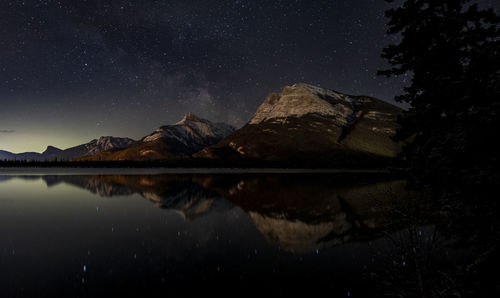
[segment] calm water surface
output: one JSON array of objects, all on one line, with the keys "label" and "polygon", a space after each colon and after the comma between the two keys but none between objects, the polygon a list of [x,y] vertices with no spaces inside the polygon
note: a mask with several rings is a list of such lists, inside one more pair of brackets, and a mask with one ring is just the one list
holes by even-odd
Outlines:
[{"label": "calm water surface", "polygon": [[379,257],[387,248],[382,233],[392,224],[385,211],[393,201],[404,199],[404,182],[375,174],[239,174],[73,175],[20,175],[0,176],[0,297],[160,297],[196,294],[200,296],[223,295],[276,295],[302,292],[310,294],[326,292],[339,297],[367,295],[365,285],[370,284],[370,271],[379,265]]}]

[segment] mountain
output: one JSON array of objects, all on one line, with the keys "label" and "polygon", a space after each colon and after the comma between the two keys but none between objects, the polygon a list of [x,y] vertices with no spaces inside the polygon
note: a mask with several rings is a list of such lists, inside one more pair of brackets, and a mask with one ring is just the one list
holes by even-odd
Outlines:
[{"label": "mountain", "polygon": [[396,120],[402,109],[388,103],[371,97],[346,95],[332,90],[302,83],[284,87],[280,94],[271,93],[260,106],[250,121],[238,131],[228,124],[211,122],[188,113],[177,123],[160,127],[150,134],[137,141],[126,138],[102,137],[85,144],[63,150],[49,146],[44,153],[33,153],[13,154],[0,150],[0,159],[54,160],[152,160],[191,157],[220,161],[235,160],[280,162],[285,166],[376,166],[387,163],[399,153],[401,145],[391,140],[398,126]]},{"label": "mountain", "polygon": [[53,160],[60,159],[59,154],[60,154],[64,151],[60,149],[52,146],[48,146],[45,151],[41,154],[40,160]]},{"label": "mountain", "polygon": [[10,160],[14,159],[15,155],[16,154],[7,151],[1,150],[0,151],[0,160]]},{"label": "mountain", "polygon": [[47,156],[56,155],[60,154],[63,150],[60,149],[52,146],[48,146],[44,152],[43,151],[42,155]]},{"label": "mountain", "polygon": [[98,139],[94,139],[88,143],[73,147],[65,150],[59,154],[60,159],[66,160],[70,160],[85,156],[90,156],[95,155],[107,150],[117,150],[125,148],[135,143],[136,141],[132,139],[128,138],[123,138],[107,136],[103,136]]},{"label": "mountain", "polygon": [[315,160],[350,164],[357,163],[363,164],[370,159],[378,158],[383,159],[395,157],[400,150],[400,144],[394,142],[389,138],[394,134],[397,127],[396,119],[398,114],[402,112],[400,108],[380,100],[371,97],[346,95],[335,91],[301,83],[290,86],[286,86],[280,94],[271,93],[258,109],[251,120],[243,127],[213,146],[204,149],[193,156],[205,158],[248,158],[266,160]]},{"label": "mountain", "polygon": [[68,160],[74,159],[83,156],[94,155],[106,150],[125,148],[135,142],[134,140],[127,138],[120,138],[107,136],[103,136],[98,139],[94,139],[88,143],[80,145],[63,150],[49,145],[43,153],[29,152],[16,154],[0,150],[0,160],[22,160],[37,161]]},{"label": "mountain", "polygon": [[150,134],[144,137],[139,141],[124,149],[120,150],[111,149],[98,154],[82,158],[79,160],[147,160],[188,157],[208,146],[215,144],[235,130],[232,126],[224,123],[213,123],[205,119],[201,119],[191,113],[187,113],[182,120],[174,124],[160,127]]},{"label": "mountain", "polygon": [[45,153],[30,152],[18,153],[13,153],[6,151],[0,150],[0,160],[16,160],[37,161],[52,160],[56,159],[56,157],[58,150],[61,151],[60,149],[50,146],[49,146],[46,151],[43,152]]}]

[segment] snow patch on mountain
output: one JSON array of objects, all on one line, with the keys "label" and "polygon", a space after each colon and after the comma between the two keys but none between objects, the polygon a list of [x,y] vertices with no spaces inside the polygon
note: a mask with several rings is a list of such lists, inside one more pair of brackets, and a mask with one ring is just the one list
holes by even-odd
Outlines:
[{"label": "snow patch on mountain", "polygon": [[163,126],[159,128],[152,134],[143,138],[142,142],[149,142],[164,138],[174,139],[187,146],[190,144],[195,143],[202,144],[207,142],[207,140],[217,139],[221,139],[232,133],[236,128],[224,123],[213,123],[208,120],[199,118],[191,113],[187,113],[182,120],[172,125]]},{"label": "snow patch on mountain", "polygon": [[87,151],[87,155],[92,155],[100,153],[100,152],[112,149],[122,149],[127,147],[136,141],[128,138],[121,138],[108,136],[104,136],[97,139],[93,140],[85,145]]}]

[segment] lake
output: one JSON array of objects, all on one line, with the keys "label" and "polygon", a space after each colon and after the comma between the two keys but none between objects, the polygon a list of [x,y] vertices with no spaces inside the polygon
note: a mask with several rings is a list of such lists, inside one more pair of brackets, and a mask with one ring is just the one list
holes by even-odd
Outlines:
[{"label": "lake", "polygon": [[326,292],[339,297],[367,295],[377,282],[372,276],[392,252],[386,234],[397,230],[390,214],[391,207],[411,195],[404,190],[405,181],[382,173],[327,172],[317,173],[289,173],[283,172],[253,173],[238,172],[162,174],[157,172],[121,173],[99,172],[95,170],[65,174],[60,171],[38,170],[32,172],[12,171],[0,177],[0,297],[102,297],[190,295],[204,296],[219,295],[282,295],[301,292],[311,294]]}]

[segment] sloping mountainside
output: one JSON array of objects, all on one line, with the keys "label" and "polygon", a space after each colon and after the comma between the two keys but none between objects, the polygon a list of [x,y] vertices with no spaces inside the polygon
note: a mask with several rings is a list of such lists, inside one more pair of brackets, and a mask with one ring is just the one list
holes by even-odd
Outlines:
[{"label": "sloping mountainside", "polygon": [[35,152],[14,153],[13,153],[6,151],[0,150],[0,160],[42,160],[42,154]]},{"label": "sloping mountainside", "polygon": [[74,159],[83,156],[94,155],[106,150],[124,148],[135,142],[134,140],[127,138],[120,138],[107,136],[103,136],[98,139],[94,139],[88,143],[80,145],[63,150],[49,145],[43,153],[29,152],[16,154],[5,151],[0,151],[0,160],[16,160],[39,161],[68,160]]},{"label": "sloping mountainside", "polygon": [[131,145],[137,141],[129,138],[123,138],[107,136],[103,136],[98,139],[94,139],[88,143],[73,147],[62,151],[59,155],[60,159],[69,160],[84,156],[89,156],[94,155],[107,150],[117,150],[125,148]]},{"label": "sloping mountainside", "polygon": [[18,153],[18,154],[6,151],[0,150],[0,160],[25,160],[32,161],[53,160],[58,158],[58,154],[62,153],[62,150],[52,146],[48,146],[46,150],[43,153],[31,152]]},{"label": "sloping mountainside", "polygon": [[0,150],[0,160],[8,160],[12,159],[12,157],[14,154],[10,152],[2,150]]},{"label": "sloping mountainside", "polygon": [[122,150],[118,150],[114,149],[102,152],[98,154],[81,158],[78,160],[149,160],[188,157],[208,146],[215,144],[235,130],[232,126],[224,123],[213,123],[207,120],[199,118],[191,113],[187,113],[182,120],[172,125],[163,126],[159,128],[151,134],[142,138],[141,140]]},{"label": "sloping mountainside", "polygon": [[376,157],[387,158],[395,157],[400,149],[400,144],[394,142],[389,138],[394,134],[397,127],[396,119],[401,109],[388,103],[367,96],[351,96],[310,85],[301,83],[285,87],[281,94],[270,94],[258,109],[253,117],[246,125],[215,145],[207,148],[196,154],[195,157],[210,158],[251,158],[267,160],[300,160],[315,159],[342,162],[348,160],[362,163],[367,159]]}]

